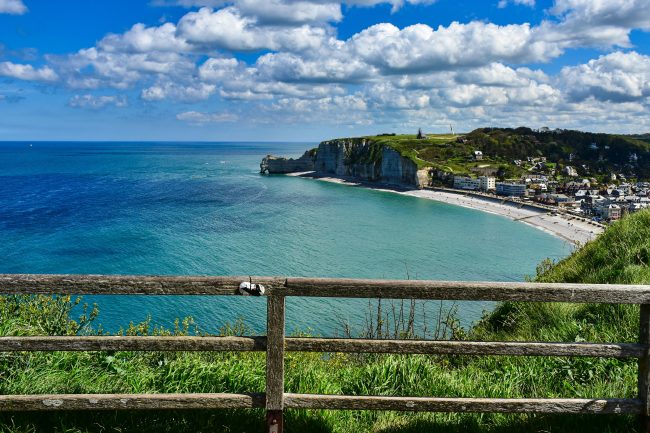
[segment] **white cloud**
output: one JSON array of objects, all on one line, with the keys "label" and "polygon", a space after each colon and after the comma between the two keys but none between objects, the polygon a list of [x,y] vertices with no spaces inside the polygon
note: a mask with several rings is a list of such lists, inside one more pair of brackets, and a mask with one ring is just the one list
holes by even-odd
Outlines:
[{"label": "white cloud", "polygon": [[324,2],[302,1],[272,0],[238,0],[235,4],[237,8],[243,15],[255,18],[258,24],[302,24],[323,22],[338,22],[343,18],[340,3],[329,1]]},{"label": "white cloud", "polygon": [[176,37],[176,26],[171,23],[166,23],[158,27],[147,27],[143,24],[139,23],[134,25],[131,29],[122,34],[110,34],[105,37],[98,43],[98,47],[108,52],[125,52],[144,53],[154,51],[185,52],[190,51],[191,47],[183,40]]},{"label": "white cloud", "polygon": [[302,25],[297,27],[277,26],[259,26],[255,19],[242,15],[240,11],[232,6],[214,11],[209,8],[203,8],[196,12],[191,12],[187,14],[179,21],[177,35],[185,39],[190,43],[207,48],[218,48],[236,51],[252,51],[265,49],[289,51],[302,51],[319,48],[328,36],[329,31],[325,28]]},{"label": "white cloud", "polygon": [[403,88],[396,87],[393,83],[387,82],[381,82],[373,85],[366,89],[364,93],[366,98],[374,109],[381,110],[389,109],[406,110],[420,110],[429,107],[431,103],[431,90],[407,90]]},{"label": "white cloud", "polygon": [[498,7],[499,8],[504,8],[508,6],[508,4],[523,5],[523,6],[534,7],[536,2],[534,1],[536,0],[499,0]]},{"label": "white cloud", "polygon": [[208,99],[216,90],[216,86],[211,84],[201,83],[193,83],[189,85],[181,85],[169,81],[151,86],[142,90],[140,95],[143,100],[150,101],[158,101],[171,98],[187,102],[194,102]]},{"label": "white cloud", "polygon": [[47,65],[41,68],[35,68],[31,65],[27,64],[18,64],[6,61],[4,62],[0,62],[0,76],[8,77],[28,81],[56,81],[58,77],[55,71]]},{"label": "white cloud", "polygon": [[188,111],[177,114],[176,117],[179,120],[184,121],[195,124],[215,123],[236,122],[240,118],[235,114],[227,112],[213,113],[208,113],[193,111]]},{"label": "white cloud", "polygon": [[391,24],[385,23],[372,26],[353,36],[348,43],[352,52],[370,64],[379,67],[387,73],[412,73],[486,65],[496,61],[517,63],[547,61],[561,53],[557,46],[538,39],[536,33],[536,29],[527,24],[516,24],[503,26],[475,21],[467,24],[455,22],[446,27],[440,26],[435,30],[426,25],[418,24],[401,29]]},{"label": "white cloud", "polygon": [[545,77],[544,73],[540,71],[535,72],[525,68],[520,68],[516,70],[499,63],[493,63],[489,65],[460,71],[456,75],[456,82],[463,84],[477,84],[485,86],[516,87],[527,86],[531,80],[531,75],[537,79]]},{"label": "white cloud", "polygon": [[0,13],[12,14],[19,15],[25,14],[28,10],[22,0],[0,0]]},{"label": "white cloud", "polygon": [[121,89],[125,89],[148,77],[161,75],[174,78],[185,79],[193,74],[195,69],[195,64],[194,60],[182,54],[172,52],[154,51],[143,53],[132,53],[110,52],[98,48],[92,47],[67,56],[47,56],[48,60],[53,64],[64,78],[67,85],[74,88],[92,89],[102,87],[111,87]]},{"label": "white cloud", "polygon": [[217,82],[232,78],[232,77],[246,73],[246,65],[234,58],[208,58],[199,68],[199,77],[203,80],[210,82]]},{"label": "white cloud", "polygon": [[[151,3],[156,6],[179,6],[187,8],[202,7],[218,8],[227,5],[234,5],[264,21],[269,18],[276,16],[283,21],[287,19],[297,22],[295,17],[302,15],[308,17],[315,15],[314,21],[327,19],[334,21],[340,21],[340,7],[342,3],[349,6],[370,7],[382,4],[390,4],[393,12],[400,9],[405,3],[426,5],[434,3],[438,0],[346,0],[342,1],[330,0],[155,0]],[[279,17],[278,11],[272,11],[268,8],[269,4],[279,5],[279,10],[285,13],[285,17]],[[290,10],[292,6],[296,7],[295,11]],[[307,11],[311,7],[314,11]]]},{"label": "white cloud", "polygon": [[627,53],[615,52],[590,61],[586,64],[562,68],[559,79],[567,95],[574,101],[583,101],[589,98],[593,98],[600,101],[625,102],[640,101],[650,97],[650,57],[633,52]]},{"label": "white cloud", "polygon": [[618,46],[627,47],[631,45],[629,35],[632,29],[639,29],[650,30],[650,2],[646,0],[555,0],[555,5],[548,11],[560,20],[559,24],[545,22],[541,27],[546,35],[546,40],[555,40],[569,47],[582,47],[586,46],[605,47]]},{"label": "white cloud", "polygon": [[376,68],[357,58],[351,57],[337,49],[324,49],[314,58],[288,53],[272,53],[261,56],[257,61],[255,66],[263,77],[273,80],[288,82],[335,83],[343,83],[360,82],[377,74]]},{"label": "white cloud", "polygon": [[74,95],[69,101],[68,106],[75,108],[85,108],[94,110],[98,110],[110,105],[117,107],[124,107],[128,106],[128,101],[126,96],[97,96],[89,94],[82,95]]}]

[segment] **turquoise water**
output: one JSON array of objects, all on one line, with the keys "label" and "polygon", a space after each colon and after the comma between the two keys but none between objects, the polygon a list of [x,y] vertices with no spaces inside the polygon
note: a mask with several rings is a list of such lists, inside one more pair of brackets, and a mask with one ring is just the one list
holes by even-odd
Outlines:
[{"label": "turquoise water", "polygon": [[[259,162],[266,153],[298,155],[312,144],[258,143],[32,143],[0,143],[0,273],[94,273],[119,274],[259,275],[519,281],[533,273],[537,263],[546,257],[559,258],[571,252],[567,243],[529,226],[490,214],[411,197],[293,177],[258,175]],[[148,297],[102,296],[84,298],[101,306],[100,322],[110,331],[150,315],[154,323],[169,325],[177,317],[192,316],[204,330],[212,331],[241,317],[256,330],[264,330],[264,300],[235,297]],[[315,299],[288,299],[287,330],[310,329],[319,334],[332,335],[339,333],[343,321],[360,327],[368,307],[367,300]],[[475,320],[491,303],[462,303],[459,313],[465,324]]]}]

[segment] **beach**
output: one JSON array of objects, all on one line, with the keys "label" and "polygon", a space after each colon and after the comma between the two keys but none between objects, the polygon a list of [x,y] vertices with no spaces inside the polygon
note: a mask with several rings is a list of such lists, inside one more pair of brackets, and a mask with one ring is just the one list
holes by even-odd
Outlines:
[{"label": "beach", "polygon": [[591,240],[604,231],[602,227],[580,218],[569,215],[552,214],[543,210],[526,207],[519,207],[515,204],[498,202],[474,195],[428,189],[416,189],[400,186],[362,182],[355,180],[337,177],[331,177],[315,176],[313,172],[304,172],[300,173],[290,173],[288,176],[305,177],[328,182],[351,186],[362,187],[436,201],[494,214],[524,223],[563,239],[577,246],[583,245]]}]

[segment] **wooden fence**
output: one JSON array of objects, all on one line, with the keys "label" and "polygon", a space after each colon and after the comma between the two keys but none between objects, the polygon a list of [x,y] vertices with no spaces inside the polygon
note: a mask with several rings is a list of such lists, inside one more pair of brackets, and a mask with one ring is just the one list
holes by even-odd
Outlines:
[{"label": "wooden fence", "polygon": [[[643,431],[650,431],[650,354],[650,286],[531,283],[468,282],[254,277],[197,277],[70,275],[0,275],[0,295],[18,294],[129,295],[235,295],[241,281],[250,281],[267,286],[267,337],[192,337],[68,336],[0,337],[0,351],[266,351],[266,392],[262,394],[97,394],[9,395],[0,396],[0,411],[182,409],[266,408],[268,432],[283,432],[283,409],[348,409],[447,412],[556,413],[583,414],[635,414],[640,416]],[[637,398],[572,399],[568,398],[522,399],[323,395],[284,393],[284,351],[331,352],[360,352],[416,354],[500,355],[635,358],[639,360]],[[285,300],[287,296],[316,297],[499,301],[640,304],[639,343],[480,342],[476,341],[391,340],[312,338],[285,338]]]}]

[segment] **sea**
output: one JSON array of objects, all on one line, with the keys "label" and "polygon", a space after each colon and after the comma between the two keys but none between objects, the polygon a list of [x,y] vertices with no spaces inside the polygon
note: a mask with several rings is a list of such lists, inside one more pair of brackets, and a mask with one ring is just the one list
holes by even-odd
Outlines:
[{"label": "sea", "polygon": [[[560,259],[570,253],[573,247],[548,233],[496,215],[419,198],[284,175],[260,175],[259,163],[266,154],[297,156],[316,143],[210,142],[1,142],[0,147],[0,273],[76,273],[130,275],[241,275],[503,281],[521,281],[535,273],[536,265],[545,258]],[[265,299],[253,297],[163,296],[113,296],[85,296],[81,303],[98,304],[100,313],[94,324],[109,333],[148,319],[152,325],[171,327],[176,319],[191,317],[201,332],[218,332],[226,326],[241,322],[254,333],[265,333]],[[345,329],[361,336],[377,309],[376,301],[357,299],[293,298],[287,299],[287,332],[340,337]],[[423,322],[436,323],[440,308],[455,309],[461,325],[468,327],[495,304],[487,302],[437,303],[432,301],[418,306]]]}]

